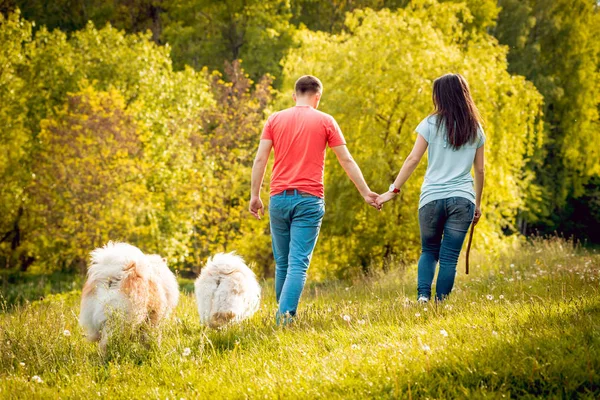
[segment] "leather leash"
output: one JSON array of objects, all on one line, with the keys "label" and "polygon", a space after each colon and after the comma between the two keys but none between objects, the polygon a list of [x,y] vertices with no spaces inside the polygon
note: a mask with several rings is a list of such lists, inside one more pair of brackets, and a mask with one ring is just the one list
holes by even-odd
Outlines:
[{"label": "leather leash", "polygon": [[472,222],[471,226],[468,243],[466,255],[466,274],[469,274],[469,256],[472,242],[475,224],[473,223]]}]

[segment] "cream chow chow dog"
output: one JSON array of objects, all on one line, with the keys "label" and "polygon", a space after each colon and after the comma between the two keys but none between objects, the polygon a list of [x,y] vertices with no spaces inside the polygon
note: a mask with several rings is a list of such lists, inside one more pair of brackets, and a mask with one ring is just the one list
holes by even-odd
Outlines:
[{"label": "cream chow chow dog", "polygon": [[195,292],[200,319],[202,323],[212,328],[217,328],[225,325],[230,322],[238,322],[251,316],[259,309],[261,290],[254,273],[248,267],[242,258],[234,253],[219,253],[208,259],[207,264],[202,270],[200,275],[195,282]]},{"label": "cream chow chow dog", "polygon": [[106,322],[111,312],[118,312],[123,314],[127,322],[136,325],[146,322],[155,327],[177,305],[179,297],[178,284],[174,275],[168,268],[165,260],[157,255],[146,255],[138,248],[128,244],[111,242],[91,252],[91,262],[87,276],[87,280],[83,288],[79,321],[90,341],[100,341],[100,350],[105,351],[109,334]]}]

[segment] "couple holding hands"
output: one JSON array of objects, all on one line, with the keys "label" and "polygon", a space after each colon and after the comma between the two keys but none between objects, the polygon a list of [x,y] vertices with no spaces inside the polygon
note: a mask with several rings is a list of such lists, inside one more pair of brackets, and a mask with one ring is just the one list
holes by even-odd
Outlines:
[{"label": "couple holding hands", "polygon": [[[428,151],[428,165],[421,191],[418,211],[422,251],[418,264],[417,298],[419,302],[429,302],[436,265],[440,264],[436,288],[436,300],[442,300],[450,294],[454,283],[457,261],[470,224],[476,224],[481,216],[480,206],[484,181],[484,148],[485,136],[480,124],[481,118],[471,96],[467,81],[459,74],[447,74],[435,80],[433,86],[434,111],[416,127],[417,138],[397,177],[387,192],[381,195],[371,191],[347,147],[343,134],[333,117],[317,110],[323,91],[322,83],[315,76],[305,75],[296,81],[293,97],[296,106],[272,114],[265,124],[252,171],[251,197],[249,210],[258,219],[265,210],[259,195],[270,153],[274,148],[275,157],[270,185],[269,213],[273,252],[276,264],[275,277],[275,289],[278,306],[277,323],[284,323],[295,316],[313,251],[316,244],[325,210],[323,181],[325,153],[327,145],[334,151],[340,164],[368,204],[378,209],[396,196],[416,168],[425,152]],[[470,173],[473,166],[475,180]]]}]

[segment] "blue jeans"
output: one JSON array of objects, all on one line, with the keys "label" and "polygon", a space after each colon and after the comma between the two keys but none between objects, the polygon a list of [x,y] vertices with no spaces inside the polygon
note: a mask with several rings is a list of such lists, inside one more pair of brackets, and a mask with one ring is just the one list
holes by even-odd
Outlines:
[{"label": "blue jeans", "polygon": [[436,287],[436,299],[441,300],[449,295],[453,287],[456,273],[456,266],[464,240],[474,216],[475,206],[470,200],[460,197],[451,197],[430,202],[419,209],[419,220],[422,250],[418,265],[418,297],[431,298],[431,288],[435,272],[436,265],[438,261],[440,265]]},{"label": "blue jeans", "polygon": [[276,264],[275,277],[275,289],[278,305],[277,322],[283,315],[284,318],[293,317],[296,313],[300,297],[306,281],[306,277],[312,254],[316,244],[325,210],[324,199],[306,194],[299,194],[295,190],[294,194],[279,194],[271,197],[269,207],[270,223],[273,251]]}]

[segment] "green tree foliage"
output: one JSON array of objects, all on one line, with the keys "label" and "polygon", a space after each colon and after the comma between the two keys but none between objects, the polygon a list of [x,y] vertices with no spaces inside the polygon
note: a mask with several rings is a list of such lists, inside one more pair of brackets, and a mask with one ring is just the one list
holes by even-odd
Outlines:
[{"label": "green tree foliage", "polygon": [[109,23],[119,29],[132,33],[145,32],[151,29],[153,41],[159,41],[162,30],[162,24],[161,15],[164,11],[163,0],[63,0],[43,1],[21,0],[5,0],[0,7],[0,12],[9,13],[19,9],[25,19],[36,22],[39,27],[44,26],[51,30],[57,29],[68,32],[84,29],[90,20],[97,26],[103,26]]},{"label": "green tree foliage", "polygon": [[253,83],[243,71],[239,62],[226,65],[225,74],[214,72],[207,76],[217,104],[204,115],[204,130],[191,137],[197,152],[202,153],[203,164],[201,170],[206,171],[206,178],[195,188],[189,190],[199,192],[203,198],[194,204],[195,221],[192,247],[195,251],[194,262],[197,266],[206,255],[219,251],[237,251],[252,261],[258,262],[259,268],[266,272],[272,264],[269,236],[266,225],[248,218],[248,191],[257,138],[260,136],[265,115],[264,111],[271,101],[272,91],[271,85],[272,79],[268,76],[263,77],[251,91]]},{"label": "green tree foliage", "polygon": [[23,213],[21,204],[24,199],[24,184],[29,178],[27,169],[20,167],[26,163],[31,150],[31,135],[26,122],[27,107],[25,95],[28,89],[26,83],[19,75],[18,66],[26,61],[22,48],[23,44],[29,42],[31,38],[31,23],[21,20],[17,13],[5,19],[0,13],[0,97],[1,101],[0,112],[0,240],[0,252],[11,257],[4,260],[6,264],[15,263],[18,255],[16,251],[21,242],[21,232],[19,226]]},{"label": "green tree foliage", "polygon": [[37,256],[52,264],[63,268],[75,262],[82,263],[81,268],[85,272],[85,263],[89,249],[115,238],[127,238],[131,240],[143,236],[139,231],[145,225],[136,218],[147,208],[150,200],[143,178],[145,170],[142,153],[141,131],[133,116],[127,109],[123,98],[115,89],[108,92],[98,92],[89,86],[77,93],[69,94],[66,104],[51,117],[42,121],[38,139],[40,149],[33,163],[33,182],[29,189],[31,198],[35,199],[30,210],[35,219],[34,231],[29,233],[36,239]]},{"label": "green tree foliage", "polygon": [[164,41],[173,46],[173,56],[176,66],[189,65],[197,69],[207,65],[211,69],[223,70],[223,61],[244,60],[247,71],[253,79],[258,79],[267,72],[276,76],[280,75],[281,67],[279,63],[285,52],[293,43],[294,28],[290,21],[292,15],[289,0],[230,0],[222,1],[198,0],[172,0],[167,4],[168,12],[164,25]]},{"label": "green tree foliage", "polygon": [[[346,13],[365,8],[377,10],[384,8],[395,9],[408,6],[411,0],[333,0],[329,1],[311,0],[284,0],[250,1],[228,0],[71,0],[41,1],[7,0],[0,8],[0,12],[6,13],[20,8],[24,18],[50,30],[59,29],[67,33],[84,29],[90,20],[97,26],[104,26],[108,23],[129,33],[152,31],[152,40],[160,44],[169,43],[172,47],[175,66],[179,69],[188,64],[198,70],[205,66],[223,71],[224,63],[239,59],[245,60],[246,69],[256,81],[267,72],[279,78],[281,70],[279,62],[289,47],[294,45],[293,34],[297,26],[304,25],[310,29],[336,33],[345,28],[344,22]],[[493,25],[498,11],[495,0],[467,0],[471,12],[467,26],[482,30]],[[456,2],[464,0],[446,0]]]},{"label": "green tree foliage", "polygon": [[[53,240],[60,240],[50,223],[41,225],[49,230],[39,231],[36,221],[51,218],[71,218],[75,221],[86,216],[71,213],[69,206],[84,210],[89,201],[83,198],[70,205],[65,199],[68,194],[60,190],[48,190],[82,178],[77,175],[62,176],[58,173],[46,176],[37,168],[45,164],[48,171],[55,171],[63,162],[53,169],[49,161],[76,154],[83,156],[86,169],[73,163],[70,170],[100,179],[101,171],[91,171],[92,166],[84,156],[91,148],[79,149],[77,153],[59,149],[60,145],[69,146],[75,142],[57,140],[56,135],[78,138],[88,135],[87,140],[94,140],[102,124],[86,126],[77,123],[76,119],[95,118],[93,112],[122,112],[128,117],[100,119],[107,125],[120,129],[124,123],[129,131],[135,130],[145,146],[139,163],[152,165],[139,180],[153,194],[146,201],[153,206],[143,219],[139,213],[134,216],[146,227],[147,236],[143,237],[132,231],[130,236],[115,239],[139,239],[149,250],[161,249],[170,253],[178,252],[182,236],[187,237],[186,224],[164,217],[173,211],[168,205],[175,203],[179,183],[189,181],[186,155],[180,149],[190,146],[186,135],[199,126],[189,126],[189,116],[207,109],[213,104],[208,83],[202,75],[191,70],[174,72],[166,49],[155,46],[146,35],[125,35],[110,27],[98,30],[91,25],[67,38],[63,32],[40,29],[32,39],[30,26],[15,14],[0,26],[0,36],[8,43],[10,33],[20,26],[23,34],[16,42],[7,72],[16,71],[10,82],[25,88],[18,95],[19,101],[10,104],[23,108],[21,113],[14,113],[22,119],[23,133],[3,132],[17,139],[5,141],[28,156],[23,159],[11,158],[8,166],[2,170],[20,176],[12,185],[2,184],[2,192],[13,197],[4,204],[10,204],[11,210],[2,216],[2,237],[9,241],[19,238],[18,246],[2,244],[2,258],[10,268],[17,265],[15,258],[42,259]],[[114,102],[103,107],[74,108],[68,93],[81,93],[87,83],[93,90],[109,93]],[[57,257],[67,266],[74,265],[73,248],[66,248]],[[106,206],[106,215],[91,214],[88,225],[80,229],[89,229],[93,220],[102,221],[108,214],[117,212],[120,208]],[[86,196],[92,187],[77,183],[77,195]],[[128,152],[126,142],[116,141],[110,144]],[[97,235],[89,239],[99,246],[105,238]],[[9,103],[11,94],[3,91],[2,103]],[[162,234],[169,239],[169,246],[164,246]],[[48,270],[59,265],[40,265]],[[109,164],[107,175],[115,164]],[[34,180],[36,171],[41,181]],[[95,167],[103,169],[99,162]]]},{"label": "green tree foliage", "polygon": [[13,13],[0,27],[4,65],[0,90],[2,102],[11,106],[1,110],[0,117],[8,129],[2,131],[3,158],[0,171],[5,179],[0,190],[3,199],[1,259],[4,267],[25,269],[35,260],[34,268],[46,270],[82,268],[90,250],[110,240],[123,240],[138,245],[146,251],[159,253],[181,268],[197,268],[212,252],[237,250],[251,261],[256,259],[264,269],[269,267],[268,237],[264,226],[245,218],[251,167],[256,138],[260,133],[265,110],[272,97],[272,77],[266,76],[255,84],[237,62],[226,65],[225,75],[205,69],[198,72],[189,67],[174,72],[167,48],[153,44],[149,34],[127,35],[109,26],[99,30],[91,24],[67,37],[62,31],[42,28],[32,37],[31,25]]},{"label": "green tree foliage", "polygon": [[500,11],[497,0],[442,0],[439,2],[449,2],[462,4],[466,5],[468,12],[459,16],[464,25],[464,30],[471,30],[473,29],[479,33],[488,32],[496,23],[497,18]]},{"label": "green tree foliage", "polygon": [[39,1],[8,0],[4,6],[0,6],[0,12],[6,13],[20,8],[24,17],[51,31],[55,29],[68,33],[84,29],[89,21],[100,27],[107,24],[130,33],[152,32],[151,37],[156,43],[169,45],[176,69],[183,69],[186,64],[200,71],[205,65],[211,70],[224,70],[224,63],[240,59],[244,60],[247,71],[257,82],[266,72],[280,77],[281,67],[279,62],[289,47],[293,45],[293,34],[295,27],[291,24],[292,10],[289,0],[268,0],[264,1],[230,0],[223,1],[205,0],[76,0]]},{"label": "green tree foliage", "polygon": [[[543,148],[544,162],[535,169],[537,179],[543,190],[531,212],[523,220],[536,223],[536,227],[549,231],[566,227],[563,223],[571,218],[572,205],[567,204],[568,199],[574,200],[583,195],[591,178],[600,176],[600,150],[597,144],[600,140],[600,121],[598,111],[600,100],[600,15],[596,1],[591,0],[502,0],[498,2],[502,8],[494,34],[500,42],[509,46],[509,70],[523,75],[532,81],[544,96],[544,116],[547,139]],[[596,220],[592,225],[597,225],[600,221]],[[579,232],[567,229],[573,233]]]},{"label": "green tree foliage", "polygon": [[346,13],[359,9],[369,8],[375,10],[379,10],[383,8],[395,9],[406,6],[411,0],[332,0],[328,1],[312,0],[295,0],[292,2],[294,9],[294,15],[293,22],[298,25],[303,24],[309,29],[315,31],[320,31],[332,33],[337,33],[346,28],[345,23]]},{"label": "green tree foliage", "polygon": [[[81,266],[88,251],[110,239],[126,240],[164,256],[180,268],[196,268],[213,252],[237,250],[266,273],[272,266],[267,223],[246,217],[251,162],[266,112],[291,103],[275,99],[272,85],[289,90],[297,76],[312,72],[326,83],[322,109],[338,118],[351,147],[374,190],[385,191],[414,142],[414,126],[431,111],[431,83],[438,75],[453,71],[465,74],[484,117],[487,136],[488,185],[478,243],[492,245],[507,231],[532,227],[592,235],[598,217],[598,184],[600,175],[598,102],[600,98],[600,16],[593,0],[437,0],[264,0],[108,0],[6,1],[0,4],[0,262],[2,268],[70,269]],[[419,245],[416,207],[423,164],[399,199],[378,213],[366,208],[332,157],[328,157],[326,179],[328,210],[313,275],[348,274],[358,265],[366,271],[385,257],[415,258]]]},{"label": "green tree foliage", "polygon": [[[293,22],[297,25],[303,24],[311,30],[333,33],[339,33],[345,29],[346,13],[368,8],[374,10],[389,9],[393,11],[399,8],[404,8],[415,2],[410,0],[332,0],[328,1],[314,0],[296,0],[292,2],[294,10]],[[481,32],[494,25],[499,9],[495,0],[440,0],[457,3],[465,3],[470,11],[464,15],[458,15],[463,21],[467,30],[474,28]]]},{"label": "green tree foliage", "polygon": [[[431,92],[433,79],[450,71],[463,73],[470,83],[475,100],[483,114],[487,139],[487,177],[489,184],[484,196],[484,218],[479,230],[483,236],[479,243],[493,243],[501,229],[513,227],[517,210],[526,208],[527,194],[531,189],[533,176],[526,166],[542,142],[542,132],[539,121],[542,98],[532,85],[522,77],[512,76],[507,72],[506,51],[489,35],[463,30],[462,18],[470,19],[468,10],[463,4],[419,2],[419,4],[396,11],[357,11],[348,15],[346,22],[348,34],[336,35],[306,31],[301,32],[301,47],[290,52],[285,62],[285,87],[289,89],[298,75],[311,73],[321,78],[325,87],[321,108],[336,117],[345,133],[350,148],[374,191],[385,191],[399,169],[415,140],[414,127],[432,111]],[[424,161],[399,198],[379,214],[365,206],[333,158],[329,156],[326,175],[326,198],[328,212],[325,217],[317,264],[324,271],[344,271],[351,265],[362,265],[366,269],[375,260],[394,255],[404,258],[413,258],[419,248],[418,225],[416,207],[425,166]]]}]

